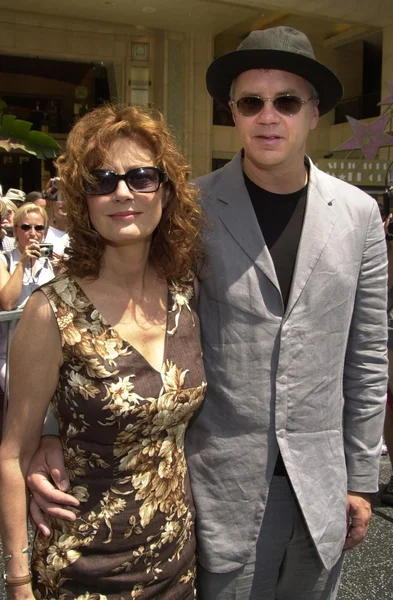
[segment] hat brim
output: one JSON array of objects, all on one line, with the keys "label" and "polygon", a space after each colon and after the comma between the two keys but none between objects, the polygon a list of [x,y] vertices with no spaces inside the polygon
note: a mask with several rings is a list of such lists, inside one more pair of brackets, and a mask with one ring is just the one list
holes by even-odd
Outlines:
[{"label": "hat brim", "polygon": [[319,114],[324,115],[336,106],[341,100],[343,96],[343,87],[337,76],[328,68],[316,60],[303,55],[281,50],[257,49],[237,50],[218,57],[209,67],[206,74],[206,83],[209,94],[218,102],[224,106],[228,106],[230,89],[233,80],[243,72],[255,69],[275,69],[290,72],[302,77],[312,84],[319,96]]}]

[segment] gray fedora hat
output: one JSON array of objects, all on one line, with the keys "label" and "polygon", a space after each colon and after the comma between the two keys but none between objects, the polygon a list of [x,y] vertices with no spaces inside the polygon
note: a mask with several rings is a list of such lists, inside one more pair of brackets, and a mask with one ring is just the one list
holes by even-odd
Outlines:
[{"label": "gray fedora hat", "polygon": [[310,41],[304,33],[289,27],[281,26],[264,30],[257,30],[250,33],[235,51],[228,53],[217,58],[208,68],[206,78],[208,92],[219,103],[226,106],[229,100],[230,88],[233,80],[244,71],[255,69],[274,69],[290,72],[302,77],[312,84],[319,96],[319,111],[320,115],[327,113],[341,101],[343,94],[343,87],[337,76],[327,67],[316,60]]}]

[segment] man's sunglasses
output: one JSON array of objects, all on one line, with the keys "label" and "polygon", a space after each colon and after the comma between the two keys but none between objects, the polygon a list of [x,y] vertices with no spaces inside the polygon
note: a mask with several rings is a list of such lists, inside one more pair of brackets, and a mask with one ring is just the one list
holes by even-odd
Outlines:
[{"label": "man's sunglasses", "polygon": [[37,232],[41,232],[45,230],[45,226],[43,225],[39,225],[23,224],[19,226],[21,230],[25,232],[29,231],[34,228],[35,231]]},{"label": "man's sunglasses", "polygon": [[307,104],[314,97],[312,96],[306,100],[303,100],[298,96],[290,94],[286,94],[272,98],[264,98],[257,96],[245,96],[236,101],[231,101],[229,105],[236,105],[238,111],[242,116],[249,117],[255,116],[262,111],[266,102],[272,102],[274,109],[279,113],[286,116],[293,116],[299,113],[303,105]]},{"label": "man's sunglasses", "polygon": [[121,175],[113,171],[101,169],[93,170],[90,174],[94,181],[88,181],[86,187],[86,193],[89,195],[105,195],[113,193],[116,189],[120,180],[124,181],[131,192],[146,193],[156,192],[159,188],[161,184],[168,181],[168,175],[156,167],[140,167],[129,170],[126,174]]}]

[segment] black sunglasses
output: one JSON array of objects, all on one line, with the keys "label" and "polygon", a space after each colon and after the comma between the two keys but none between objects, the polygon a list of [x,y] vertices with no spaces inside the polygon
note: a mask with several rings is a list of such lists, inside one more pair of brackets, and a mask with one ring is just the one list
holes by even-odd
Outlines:
[{"label": "black sunglasses", "polygon": [[93,170],[90,174],[94,180],[87,182],[86,193],[89,195],[105,195],[113,193],[116,189],[120,180],[124,180],[130,191],[141,193],[147,193],[156,192],[159,188],[161,184],[168,181],[168,175],[156,167],[140,167],[129,170],[126,174],[121,175],[113,171],[101,169]]},{"label": "black sunglasses", "polygon": [[44,225],[37,225],[23,224],[19,226],[21,230],[25,232],[29,231],[34,228],[34,229],[36,232],[40,232],[44,231],[45,227]]},{"label": "black sunglasses", "polygon": [[255,116],[262,111],[266,102],[271,102],[276,111],[285,116],[293,116],[299,113],[303,105],[307,104],[314,97],[312,96],[306,100],[303,100],[298,96],[290,94],[285,94],[274,98],[264,98],[257,96],[245,96],[236,101],[231,101],[229,105],[236,105],[238,112],[243,116],[250,117]]}]

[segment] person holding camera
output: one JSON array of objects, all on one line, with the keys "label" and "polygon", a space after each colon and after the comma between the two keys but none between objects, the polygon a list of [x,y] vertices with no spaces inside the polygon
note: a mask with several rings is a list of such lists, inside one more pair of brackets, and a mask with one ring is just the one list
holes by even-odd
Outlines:
[{"label": "person holding camera", "polygon": [[63,257],[65,250],[69,244],[69,237],[67,231],[67,214],[64,202],[58,188],[59,177],[55,177],[50,179],[43,193],[46,203],[46,210],[48,214],[49,227],[46,235],[45,242],[53,244],[53,257],[52,262],[55,269],[59,260]]},{"label": "person holding camera", "polygon": [[[28,298],[35,289],[54,278],[54,272],[48,256],[41,256],[40,244],[45,237],[48,226],[48,218],[45,210],[31,203],[27,203],[17,209],[14,216],[13,227],[16,245],[13,250],[0,254],[0,310],[10,310],[24,305]],[[5,382],[6,360],[6,332],[0,329],[0,385],[4,390]],[[10,331],[11,336],[16,325],[16,320]],[[42,249],[45,253],[48,248]],[[1,329],[4,324],[0,324]]]}]

